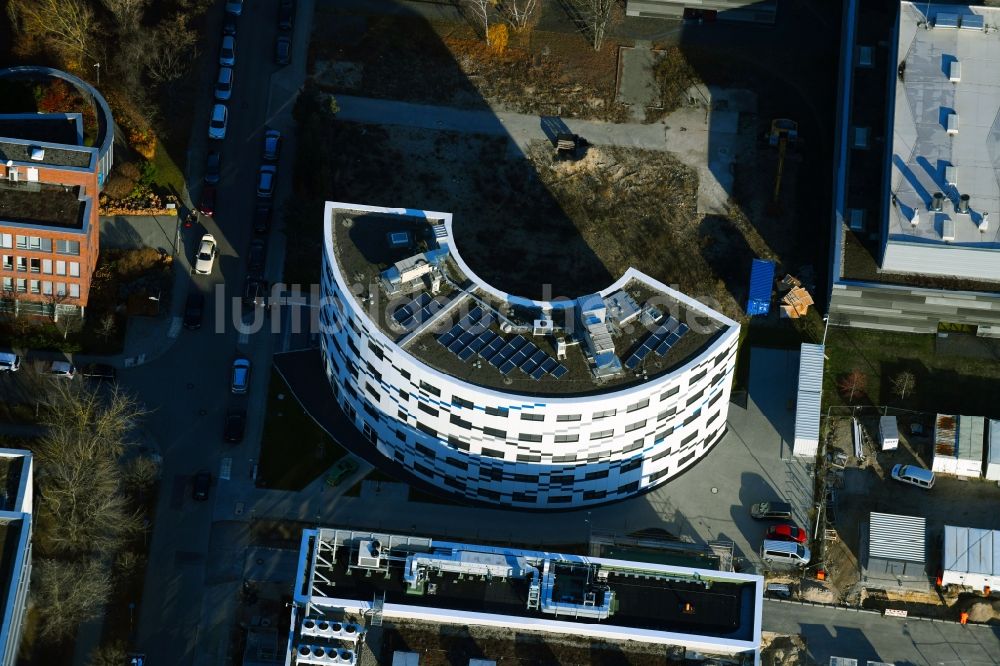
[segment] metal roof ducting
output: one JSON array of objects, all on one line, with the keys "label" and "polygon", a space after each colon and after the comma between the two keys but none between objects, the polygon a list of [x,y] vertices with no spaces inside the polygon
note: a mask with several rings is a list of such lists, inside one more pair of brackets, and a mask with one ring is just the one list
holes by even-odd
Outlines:
[{"label": "metal roof ducting", "polygon": [[961,62],[957,60],[953,60],[950,64],[949,69],[949,81],[953,83],[957,83],[961,81]]},{"label": "metal roof ducting", "polygon": [[947,131],[946,129],[948,135],[957,135],[959,131],[959,114],[954,112],[953,112],[948,115],[947,120]]},{"label": "metal roof ducting", "polygon": [[945,166],[945,179],[948,185],[955,187],[959,186],[958,185],[958,167],[953,165]]},{"label": "metal roof ducting", "polygon": [[870,558],[919,563],[926,563],[926,521],[925,517],[905,516],[872,512],[870,516],[868,554]]},{"label": "metal roof ducting", "polygon": [[947,218],[942,221],[942,230],[941,235],[943,241],[954,241],[955,239],[956,230],[955,229],[956,225],[954,220],[950,218]]},{"label": "metal roof ducting", "polygon": [[972,30],[983,31],[985,28],[985,23],[983,15],[973,14],[967,14],[962,17],[960,27],[963,30]]},{"label": "metal roof ducting", "polygon": [[959,28],[959,14],[940,12],[936,14],[933,25],[934,28],[946,28],[955,29]]}]

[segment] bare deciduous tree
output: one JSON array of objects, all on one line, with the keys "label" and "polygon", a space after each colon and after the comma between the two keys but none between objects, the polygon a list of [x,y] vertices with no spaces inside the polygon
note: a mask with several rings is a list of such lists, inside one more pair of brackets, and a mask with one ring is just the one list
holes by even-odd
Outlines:
[{"label": "bare deciduous tree", "polygon": [[146,71],[152,80],[162,83],[178,79],[185,73],[196,55],[196,33],[190,28],[187,15],[178,14],[166,20],[156,28],[148,33]]},{"label": "bare deciduous tree", "polygon": [[484,37],[489,45],[489,30],[493,13],[498,0],[464,0],[464,5],[473,15],[477,23],[481,26]]},{"label": "bare deciduous tree", "polygon": [[124,643],[120,641],[115,642],[95,648],[88,658],[87,666],[120,666],[127,663],[128,659],[126,648]]},{"label": "bare deciduous tree", "polygon": [[902,371],[892,379],[892,390],[900,399],[905,401],[907,397],[912,395],[915,390],[916,382],[916,377],[912,372],[906,371]]},{"label": "bare deciduous tree", "polygon": [[106,567],[97,560],[88,558],[65,561],[56,561],[48,559],[40,559],[35,566],[31,591],[39,616],[39,638],[51,640],[63,640],[73,635],[80,623],[98,616],[111,591],[111,581]]},{"label": "bare deciduous tree", "polygon": [[101,318],[98,323],[96,329],[96,334],[104,340],[110,339],[115,333],[117,329],[117,322],[113,313],[108,313]]},{"label": "bare deciduous tree", "polygon": [[855,397],[863,393],[867,385],[867,377],[864,373],[857,369],[853,369],[851,372],[841,378],[838,383],[838,387],[842,395],[849,403],[854,401]]},{"label": "bare deciduous tree", "polygon": [[12,22],[17,32],[38,38],[60,56],[67,68],[81,71],[90,70],[87,60],[92,47],[92,40],[97,31],[97,21],[92,7],[83,0],[9,0],[7,10]]},{"label": "bare deciduous tree", "polygon": [[118,27],[120,33],[127,31],[138,31],[149,0],[102,0],[103,4],[113,16]]},{"label": "bare deciduous tree", "polygon": [[497,3],[497,7],[504,16],[511,24],[514,28],[521,29],[525,28],[533,16],[537,8],[537,0],[501,0]]},{"label": "bare deciduous tree", "polygon": [[587,31],[592,47],[597,51],[601,50],[611,16],[617,0],[572,0],[580,20]]}]

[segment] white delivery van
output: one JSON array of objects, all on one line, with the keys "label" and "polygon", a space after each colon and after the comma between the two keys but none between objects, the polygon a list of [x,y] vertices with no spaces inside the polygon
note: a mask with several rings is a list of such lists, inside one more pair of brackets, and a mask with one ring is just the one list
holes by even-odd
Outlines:
[{"label": "white delivery van", "polygon": [[793,542],[764,539],[760,552],[762,560],[769,564],[783,564],[803,567],[807,566],[811,558],[811,552],[806,546]]}]

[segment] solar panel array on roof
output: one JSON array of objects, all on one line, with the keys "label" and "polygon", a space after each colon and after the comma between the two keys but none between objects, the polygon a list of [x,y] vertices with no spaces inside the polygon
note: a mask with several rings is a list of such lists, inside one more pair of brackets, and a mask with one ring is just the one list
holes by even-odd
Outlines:
[{"label": "solar panel array on roof", "polygon": [[441,304],[434,300],[430,295],[422,291],[419,295],[402,307],[396,310],[392,316],[398,325],[408,332],[413,330],[420,324],[430,319],[433,314],[441,309]]},{"label": "solar panel array on roof", "polygon": [[547,373],[558,379],[568,372],[567,368],[553,359],[544,351],[521,335],[517,335],[512,339],[508,340],[487,329],[493,321],[493,314],[477,306],[465,317],[448,331],[437,338],[438,342],[465,362],[477,355],[495,367],[506,377],[517,368],[533,379],[538,380]]},{"label": "solar panel array on roof", "polygon": [[655,329],[629,357],[625,364],[627,369],[634,369],[647,357],[650,352],[654,352],[659,356],[665,355],[669,350],[689,329],[688,325],[680,322],[673,316],[669,316],[666,321]]}]

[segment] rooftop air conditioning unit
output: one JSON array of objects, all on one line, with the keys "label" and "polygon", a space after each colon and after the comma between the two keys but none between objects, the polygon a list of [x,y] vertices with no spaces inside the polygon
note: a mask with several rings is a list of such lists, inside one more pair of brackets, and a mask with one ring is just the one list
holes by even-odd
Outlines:
[{"label": "rooftop air conditioning unit", "polygon": [[375,540],[360,541],[358,555],[357,566],[367,568],[379,568],[381,565],[382,554],[380,541]]},{"label": "rooftop air conditioning unit", "polygon": [[45,149],[39,146],[31,146],[29,150],[30,150],[30,159],[34,161],[40,161],[44,160],[45,154]]},{"label": "rooftop air conditioning unit", "polygon": [[947,134],[953,136],[958,134],[959,128],[959,117],[958,113],[950,112],[947,118]]},{"label": "rooftop air conditioning unit", "polygon": [[553,332],[554,322],[550,319],[542,319],[533,321],[533,336],[542,336],[550,334]]},{"label": "rooftop air conditioning unit", "polygon": [[955,221],[949,218],[942,221],[942,240],[947,241],[955,241]]},{"label": "rooftop air conditioning unit", "polygon": [[956,59],[951,62],[949,66],[949,81],[953,83],[957,83],[961,81],[961,62]]}]

